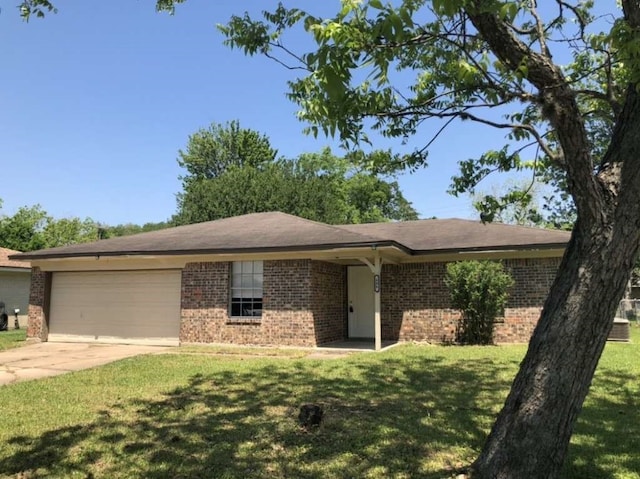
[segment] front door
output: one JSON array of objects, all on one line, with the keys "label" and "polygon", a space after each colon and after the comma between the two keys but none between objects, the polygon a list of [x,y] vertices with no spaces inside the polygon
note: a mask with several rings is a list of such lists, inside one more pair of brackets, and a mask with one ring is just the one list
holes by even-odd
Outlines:
[{"label": "front door", "polygon": [[375,312],[374,293],[374,276],[368,266],[349,266],[348,271],[348,332],[350,338],[374,338],[375,334],[374,323]]}]

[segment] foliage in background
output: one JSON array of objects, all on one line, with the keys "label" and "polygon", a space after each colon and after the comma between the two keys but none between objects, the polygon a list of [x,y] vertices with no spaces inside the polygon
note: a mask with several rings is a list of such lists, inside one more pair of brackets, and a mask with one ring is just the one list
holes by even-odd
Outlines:
[{"label": "foliage in background", "polygon": [[176,224],[187,224],[258,212],[279,211],[330,224],[343,224],[417,219],[417,213],[403,196],[397,183],[358,166],[390,154],[379,151],[368,154],[356,152],[346,157],[337,157],[327,148],[318,153],[301,154],[297,159],[277,158],[277,151],[271,147],[268,138],[254,131],[241,128],[237,121],[225,125],[213,124],[207,129],[202,129],[190,136],[185,151],[180,151],[178,162],[187,172],[182,178],[183,190],[178,196],[178,210],[172,221]]},{"label": "foliage in background", "polygon": [[[571,230],[576,220],[575,207],[567,191],[552,183],[546,185],[528,180],[507,180],[500,186],[494,185],[490,190],[484,191],[476,188],[470,196],[474,209],[480,212],[481,220],[492,222],[561,230]],[[510,198],[508,202],[498,204],[496,198]]]},{"label": "foliage in background", "polygon": [[513,286],[514,282],[510,274],[506,271],[501,263],[492,261],[463,261],[463,262],[448,263],[445,281],[450,293],[453,308],[460,310],[462,315],[456,333],[457,341],[464,344],[476,344],[483,345],[492,344],[495,319],[501,315],[507,302],[509,289]]},{"label": "foliage in background", "polygon": [[149,222],[141,225],[130,223],[120,224],[113,226],[102,224],[98,224],[97,229],[98,239],[106,239],[114,237],[125,236],[164,229],[172,226],[170,222],[166,221],[162,222]]},{"label": "foliage in background", "polygon": [[230,168],[252,167],[256,168],[274,161],[277,157],[277,151],[271,147],[270,141],[266,136],[252,130],[241,128],[239,121],[231,121],[224,125],[212,123],[208,128],[200,130],[189,136],[185,151],[179,150],[178,165],[186,170],[186,174],[180,177],[183,183],[183,189],[188,190],[191,184],[198,181],[218,178]]},{"label": "foliage in background", "polygon": [[55,219],[48,215],[40,205],[20,207],[13,216],[0,215],[0,246],[20,251],[29,251],[91,241],[97,239],[97,224],[90,219],[69,218]]},{"label": "foliage in background", "polygon": [[89,218],[82,219],[76,217],[55,219],[51,216],[39,205],[21,207],[12,215],[0,215],[0,247],[26,252],[31,251],[93,241],[117,236],[121,236],[165,228],[169,226],[167,222],[153,223],[148,223],[143,226],[130,224],[111,226],[100,224]]}]

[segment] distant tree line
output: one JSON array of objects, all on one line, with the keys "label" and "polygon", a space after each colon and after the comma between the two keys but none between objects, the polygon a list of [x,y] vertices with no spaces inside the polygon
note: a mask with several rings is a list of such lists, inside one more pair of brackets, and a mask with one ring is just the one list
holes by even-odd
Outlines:
[{"label": "distant tree line", "polygon": [[0,247],[21,251],[30,251],[92,241],[114,237],[161,229],[169,226],[169,222],[147,223],[141,226],[134,224],[122,224],[111,226],[97,222],[90,218],[83,219],[76,217],[56,219],[51,216],[40,205],[20,207],[14,215],[0,215]]}]

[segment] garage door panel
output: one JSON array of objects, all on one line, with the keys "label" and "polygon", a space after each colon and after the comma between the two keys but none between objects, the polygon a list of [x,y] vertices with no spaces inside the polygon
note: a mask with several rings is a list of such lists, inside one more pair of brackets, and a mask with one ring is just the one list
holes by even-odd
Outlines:
[{"label": "garage door panel", "polygon": [[158,271],[96,272],[59,272],[53,274],[50,315],[50,338],[69,341],[71,335],[101,341],[133,340],[148,341],[158,338],[177,342],[179,334],[181,273],[178,269]]}]

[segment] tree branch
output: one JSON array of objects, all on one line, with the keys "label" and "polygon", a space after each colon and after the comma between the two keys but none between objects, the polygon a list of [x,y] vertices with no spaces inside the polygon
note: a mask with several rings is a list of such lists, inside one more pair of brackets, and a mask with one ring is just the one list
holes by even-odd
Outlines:
[{"label": "tree branch", "polygon": [[561,71],[550,59],[530,49],[509,30],[508,25],[495,14],[486,12],[486,0],[476,0],[465,8],[473,24],[489,45],[495,55],[514,72],[524,64],[526,68],[525,77],[539,90],[539,102],[541,106],[543,117],[547,119],[556,132],[565,160],[561,166],[567,171],[568,187],[578,208],[583,214],[584,221],[596,220],[601,211],[602,192],[598,185],[598,181],[593,174],[594,169],[590,149],[590,144],[583,119],[578,106],[575,93],[569,85]]},{"label": "tree branch", "polygon": [[572,12],[576,17],[578,21],[580,28],[580,37],[584,38],[587,23],[580,12],[575,6],[568,3],[562,0],[556,0],[560,10],[559,16],[562,17],[563,15],[563,9],[566,8]]},{"label": "tree branch", "polygon": [[610,105],[614,113],[617,117],[622,107],[620,103],[613,98],[611,92],[604,93],[596,90],[586,89],[580,90],[575,90],[576,95],[581,95],[588,96],[595,99],[603,101]]},{"label": "tree branch", "polygon": [[562,164],[563,160],[562,155],[552,151],[544,140],[543,135],[540,135],[536,129],[533,126],[524,124],[500,123],[478,117],[472,114],[465,112],[461,112],[460,117],[464,119],[467,119],[496,128],[526,131],[534,137],[537,143],[545,154],[553,161]]},{"label": "tree branch", "polygon": [[537,0],[532,0],[531,3],[530,12],[535,21],[537,35],[540,46],[541,53],[546,59],[551,59],[552,55],[547,45],[545,36],[546,34],[544,24],[541,19],[537,11]]},{"label": "tree branch", "polygon": [[280,49],[288,55],[296,60],[304,66],[293,66],[286,63],[275,56],[270,54],[266,48],[263,53],[266,57],[274,61],[289,70],[301,70],[309,72],[313,71],[302,58],[294,53],[279,42],[278,43],[270,42],[269,46]]}]

